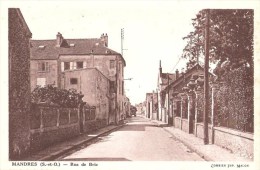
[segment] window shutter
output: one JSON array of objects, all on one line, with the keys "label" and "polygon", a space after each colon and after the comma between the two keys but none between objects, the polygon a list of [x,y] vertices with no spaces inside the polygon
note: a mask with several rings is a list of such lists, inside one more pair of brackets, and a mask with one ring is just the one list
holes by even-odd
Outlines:
[{"label": "window shutter", "polygon": [[75,62],[73,62],[73,69],[77,69],[77,63]]},{"label": "window shutter", "polygon": [[61,70],[63,73],[64,69],[64,62],[61,62]]},{"label": "window shutter", "polygon": [[50,68],[49,70],[49,63],[47,61],[45,64],[46,69],[45,67],[46,70],[44,71],[49,72]]},{"label": "window shutter", "polygon": [[70,70],[73,70],[73,62],[70,62]]},{"label": "window shutter", "polygon": [[83,68],[87,68],[87,64],[85,60],[83,63]]},{"label": "window shutter", "polygon": [[41,63],[39,61],[38,66],[38,71],[41,71]]}]

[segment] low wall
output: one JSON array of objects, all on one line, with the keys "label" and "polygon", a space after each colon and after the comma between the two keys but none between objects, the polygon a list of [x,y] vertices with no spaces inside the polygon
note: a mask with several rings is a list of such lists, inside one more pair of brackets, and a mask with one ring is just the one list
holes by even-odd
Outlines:
[{"label": "low wall", "polygon": [[175,128],[181,129],[181,118],[180,117],[176,117],[175,116],[174,121]]},{"label": "low wall", "polygon": [[83,118],[81,114],[80,116],[79,108],[61,108],[57,106],[45,106],[37,105],[32,108],[30,119],[30,151],[33,152],[38,151],[51,145],[52,144],[69,139],[80,134],[83,131],[80,131],[80,124],[83,124],[82,128],[84,133],[92,132],[93,131],[105,127],[108,123],[108,119],[96,119],[96,111],[95,107],[83,107]]},{"label": "low wall", "polygon": [[[225,148],[229,150],[233,153],[238,154],[243,157],[253,159],[254,151],[254,143],[253,134],[247,133],[242,132],[227,128],[223,127],[214,127],[213,130],[213,135],[214,139],[212,139],[212,129],[210,123],[209,125],[208,131],[209,135],[209,142],[219,146],[223,148]],[[196,123],[195,135],[200,138],[203,139],[204,135],[203,123]]]},{"label": "low wall", "polygon": [[31,127],[30,133],[31,137],[30,147],[32,152],[40,150],[54,143],[68,139],[72,137],[80,134],[79,123],[79,113],[77,108],[66,108],[50,107],[46,107],[41,106],[33,108],[33,113],[31,113],[31,115],[30,127]]},{"label": "low wall", "polygon": [[214,127],[214,144],[225,148],[233,152],[234,153],[238,154],[241,156],[253,159],[254,153],[254,135],[250,133],[246,133],[222,127]]},{"label": "low wall", "polygon": [[[195,135],[196,136],[202,139],[204,138],[204,127],[203,123],[197,123],[196,122],[195,127],[194,131]],[[208,126],[209,143],[212,143],[212,129],[210,123]]]},{"label": "low wall", "polygon": [[151,119],[153,120],[157,120],[158,118],[157,119],[157,114],[158,113],[154,112],[153,111]]},{"label": "low wall", "polygon": [[83,125],[84,133],[88,133],[104,127],[107,126],[107,119],[102,119],[100,120],[89,120],[84,122],[84,127]]},{"label": "low wall", "polygon": [[188,119],[184,119],[180,120],[182,121],[182,128],[181,129],[187,133],[189,133],[189,126]]}]

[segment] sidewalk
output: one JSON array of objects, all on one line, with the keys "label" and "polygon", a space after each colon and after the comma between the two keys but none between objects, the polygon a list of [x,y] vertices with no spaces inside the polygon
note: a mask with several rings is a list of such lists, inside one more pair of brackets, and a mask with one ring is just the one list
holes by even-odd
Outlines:
[{"label": "sidewalk", "polygon": [[22,160],[29,161],[49,161],[53,160],[66,153],[72,150],[85,143],[89,142],[94,139],[95,139],[104,134],[111,131],[121,127],[122,125],[117,126],[112,125],[105,127],[93,132],[85,134],[80,135],[75,137],[70,140],[59,143],[55,145],[53,145],[28,157]]},{"label": "sidewalk", "polygon": [[160,127],[161,127],[166,131],[172,135],[174,136],[172,137],[180,141],[185,145],[191,150],[199,155],[207,161],[238,161],[236,162],[240,161],[244,162],[253,161],[248,158],[245,158],[235,154],[231,153],[227,150],[216,145],[212,144],[204,145],[203,141],[204,140],[194,136],[193,134],[189,134],[179,129],[172,127],[167,126],[167,124],[159,121],[153,120],[150,121],[154,123],[155,123]]}]

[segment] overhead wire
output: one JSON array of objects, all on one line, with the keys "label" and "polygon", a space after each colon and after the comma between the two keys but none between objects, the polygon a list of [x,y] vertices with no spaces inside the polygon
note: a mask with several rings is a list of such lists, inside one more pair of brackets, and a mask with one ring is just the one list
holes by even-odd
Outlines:
[{"label": "overhead wire", "polygon": [[176,67],[179,63],[182,58],[183,57],[179,57],[179,59],[176,64],[175,64],[173,68],[170,72],[172,72]]}]

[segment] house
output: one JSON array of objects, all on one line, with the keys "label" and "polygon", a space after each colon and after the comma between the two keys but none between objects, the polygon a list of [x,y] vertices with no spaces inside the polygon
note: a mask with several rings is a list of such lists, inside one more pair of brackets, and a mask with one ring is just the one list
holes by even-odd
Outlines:
[{"label": "house", "polygon": [[130,109],[131,103],[128,97],[125,97],[125,104],[124,102],[125,106],[125,116],[127,117],[131,117],[131,114]]},{"label": "house", "polygon": [[[120,121],[124,111],[123,102],[124,104],[124,68],[126,65],[125,61],[122,55],[108,48],[108,38],[107,34],[102,34],[100,38],[80,39],[65,39],[61,33],[57,33],[56,39],[48,40],[31,40],[31,89],[33,90],[37,85],[42,86],[49,84],[65,89],[74,88],[80,92],[82,92],[84,96],[83,100],[88,103],[94,104],[97,107],[103,107],[105,108],[96,109],[101,111],[97,114],[99,115],[103,114],[103,109],[108,109],[110,116],[114,117],[113,122],[117,123]],[[105,83],[103,85],[99,84],[99,80]],[[95,98],[89,97],[91,96],[95,96]],[[93,81],[91,83],[87,81]]]},{"label": "house", "polygon": [[29,42],[32,35],[27,25],[19,8],[8,8],[8,42],[9,54],[8,58],[9,64],[9,160],[17,160],[30,152],[30,100],[30,51]]},{"label": "house", "polygon": [[[204,119],[204,110],[205,106],[204,97],[204,70],[203,66],[197,64],[189,68],[183,73],[180,74],[176,69],[176,79],[160,92],[166,96],[164,102],[169,108],[168,116],[169,114],[168,124],[172,125],[177,128],[187,133],[193,134],[197,137],[203,139],[207,139],[209,143],[217,145],[226,148],[234,153],[253,159],[254,152],[253,125],[253,94],[253,79],[248,79],[251,73],[247,67],[243,66],[234,70],[232,70],[223,75],[221,81],[216,81],[215,76],[209,72],[209,87],[208,100],[207,124]],[[204,127],[205,123],[207,128]]]},{"label": "house", "polygon": [[[168,119],[168,124],[173,125],[178,128],[179,128],[188,133],[193,133],[194,128],[195,114],[195,92],[193,91],[196,85],[195,80],[198,82],[201,78],[203,80],[204,68],[198,64],[196,64],[196,65],[190,68],[185,72],[180,74],[178,70],[177,69],[175,73],[176,77],[177,78],[161,91],[161,96],[166,96],[162,99],[164,99],[163,104],[164,102],[167,107]],[[210,78],[214,75],[210,74]]]},{"label": "house", "polygon": [[158,101],[158,120],[162,121],[167,123],[168,121],[168,114],[167,114],[169,109],[168,108],[167,103],[165,103],[166,95],[166,94],[162,92],[170,84],[176,79],[176,75],[172,73],[163,73],[162,71],[161,62],[160,60],[159,67],[159,72],[157,81],[157,85]]},{"label": "house", "polygon": [[146,93],[146,101],[145,106],[146,104],[145,109],[146,109],[145,112],[145,117],[146,117],[153,120],[158,120],[158,92],[157,94],[154,90],[152,93]]}]

